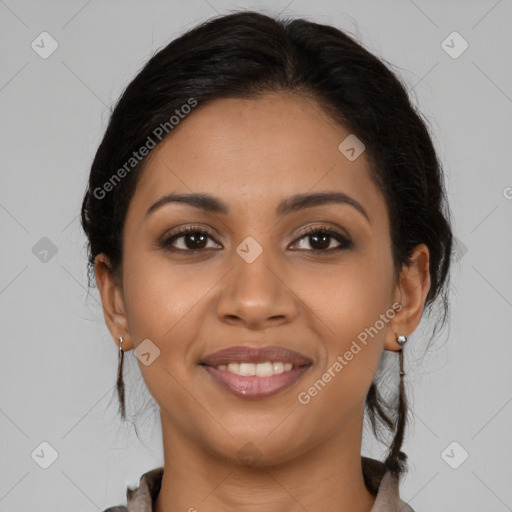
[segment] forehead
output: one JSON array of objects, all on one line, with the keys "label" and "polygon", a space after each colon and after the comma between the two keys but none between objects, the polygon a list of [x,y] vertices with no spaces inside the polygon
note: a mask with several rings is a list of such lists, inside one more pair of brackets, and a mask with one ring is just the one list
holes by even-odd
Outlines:
[{"label": "forehead", "polygon": [[276,206],[283,198],[293,195],[329,190],[344,192],[363,204],[367,211],[373,211],[372,217],[379,218],[386,214],[384,200],[370,177],[367,158],[364,151],[352,162],[338,147],[351,134],[347,129],[331,119],[314,100],[294,94],[276,92],[253,99],[228,98],[215,100],[204,105],[198,105],[149,155],[130,208],[142,213],[165,193],[181,193],[204,192],[221,198],[240,213],[247,208]]}]

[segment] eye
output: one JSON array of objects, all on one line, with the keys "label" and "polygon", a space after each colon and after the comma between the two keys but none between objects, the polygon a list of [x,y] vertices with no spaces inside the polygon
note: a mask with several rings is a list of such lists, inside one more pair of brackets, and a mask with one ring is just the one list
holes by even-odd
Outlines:
[{"label": "eye", "polygon": [[[159,244],[160,247],[176,252],[185,252],[200,251],[206,248],[205,244],[208,238],[213,239],[212,235],[208,231],[196,226],[187,226],[185,227],[181,227],[177,229],[177,233],[163,239]],[[182,247],[177,248],[172,244],[182,238]]]},{"label": "eye", "polygon": [[[352,248],[352,242],[343,234],[331,228],[324,226],[310,228],[303,233],[297,241],[308,240],[314,244],[309,243],[312,252],[319,253],[323,253],[337,251]],[[333,238],[340,243],[340,246],[328,249],[331,243]]]},{"label": "eye", "polygon": [[[175,252],[189,252],[202,251],[206,249],[210,249],[213,247],[207,247],[208,239],[214,240],[213,236],[203,228],[196,226],[187,226],[178,228],[175,233],[163,238],[159,243],[159,247]],[[319,253],[324,253],[338,251],[351,248],[353,243],[343,234],[331,228],[324,226],[308,228],[297,240],[299,242],[309,239],[310,252]],[[339,246],[334,248],[330,247],[331,243],[334,239],[339,242]],[[175,246],[177,241],[181,241],[181,247]],[[212,248],[222,248],[219,246]]]}]

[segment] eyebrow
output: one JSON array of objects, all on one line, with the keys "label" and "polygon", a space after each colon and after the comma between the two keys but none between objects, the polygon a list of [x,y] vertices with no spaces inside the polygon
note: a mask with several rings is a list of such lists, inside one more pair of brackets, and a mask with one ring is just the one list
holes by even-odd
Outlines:
[{"label": "eyebrow", "polygon": [[[370,224],[370,219],[364,207],[356,200],[342,192],[318,192],[320,193],[302,194],[295,195],[279,203],[276,209],[276,215],[280,217],[306,208],[335,203],[338,204],[346,204],[351,206],[364,216]],[[228,215],[230,210],[228,206],[220,200],[208,194],[195,193],[193,194],[168,194],[162,197],[149,207],[145,214],[146,217],[165,205],[171,203],[179,203],[188,205],[209,212],[220,214]]]}]

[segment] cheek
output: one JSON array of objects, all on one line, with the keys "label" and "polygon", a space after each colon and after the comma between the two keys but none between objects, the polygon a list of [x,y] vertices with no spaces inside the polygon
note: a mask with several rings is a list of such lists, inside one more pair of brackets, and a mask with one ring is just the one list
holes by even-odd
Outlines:
[{"label": "cheek", "polygon": [[352,259],[345,265],[333,266],[329,269],[316,272],[306,271],[297,276],[297,282],[290,287],[300,297],[301,301],[312,314],[312,319],[321,327],[326,339],[337,339],[341,342],[340,349],[349,338],[356,338],[358,334],[373,325],[387,309],[389,292],[387,280],[382,277],[389,270],[374,264],[369,260],[358,257]]},{"label": "cheek", "polygon": [[340,406],[340,415],[343,410],[357,410],[364,402],[367,393],[378,367],[384,344],[384,334],[388,324],[382,320],[388,307],[389,286],[385,278],[389,273],[389,268],[385,268],[381,265],[361,256],[353,259],[345,266],[333,267],[329,273],[305,274],[301,295],[306,306],[313,314],[309,316],[315,327],[316,334],[323,342],[325,349],[325,358],[318,373],[307,383],[314,386],[320,376],[318,398],[313,399],[316,408],[336,403]]},{"label": "cheek", "polygon": [[172,338],[171,331],[194,307],[200,301],[204,294],[205,286],[204,282],[194,279],[192,271],[173,265],[161,256],[142,254],[138,257],[133,252],[131,257],[126,257],[124,283],[126,307],[131,331],[135,344],[145,338],[153,339],[158,343],[163,343],[168,337]]},{"label": "cheek", "polygon": [[322,360],[317,372],[305,381],[305,387],[300,390],[304,393],[303,398],[310,403],[304,408],[314,416],[326,418],[322,427],[328,431],[338,425],[340,421],[360,412],[364,404],[367,393],[378,367],[383,348],[384,329],[375,328],[376,322],[380,326],[381,313],[385,313],[387,292],[375,272],[364,266],[357,269],[351,266],[350,271],[345,271],[332,272],[328,277],[316,277],[314,291],[304,295],[307,308],[314,312],[310,317],[315,326],[315,335],[320,338],[325,349],[325,360]]},{"label": "cheek", "polygon": [[183,271],[160,256],[132,252],[130,256],[125,258],[124,271],[124,283],[126,312],[131,336],[136,348],[143,340],[150,339],[157,348],[154,353],[158,354],[148,366],[139,360],[138,364],[147,388],[157,403],[166,410],[168,404],[172,403],[176,410],[186,410],[190,395],[182,384],[189,378],[190,349],[190,340],[196,339],[200,326],[197,316],[201,300],[214,283],[209,286],[202,280],[194,279],[192,270]]}]

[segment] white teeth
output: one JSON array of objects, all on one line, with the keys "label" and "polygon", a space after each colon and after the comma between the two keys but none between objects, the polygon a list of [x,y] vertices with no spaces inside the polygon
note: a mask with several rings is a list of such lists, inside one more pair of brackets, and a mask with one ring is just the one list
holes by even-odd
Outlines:
[{"label": "white teeth", "polygon": [[222,371],[226,371],[244,376],[253,376],[255,375],[261,377],[270,376],[288,371],[292,369],[293,365],[292,363],[275,362],[266,362],[262,363],[230,363],[227,365],[223,364],[218,366],[217,368]]},{"label": "white teeth", "polygon": [[276,374],[282,373],[284,370],[284,364],[281,362],[274,362],[273,365],[273,373]]}]

